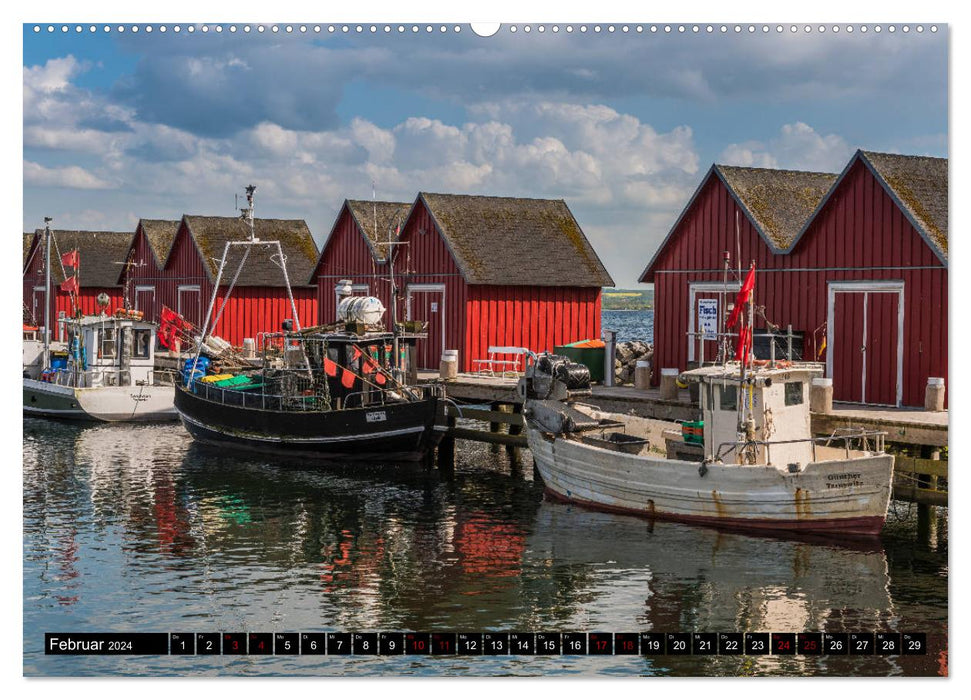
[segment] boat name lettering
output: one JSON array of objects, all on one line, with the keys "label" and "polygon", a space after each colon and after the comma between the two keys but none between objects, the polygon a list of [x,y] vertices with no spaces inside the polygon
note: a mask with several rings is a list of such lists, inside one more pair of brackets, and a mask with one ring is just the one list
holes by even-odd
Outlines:
[{"label": "boat name lettering", "polygon": [[136,394],[130,394],[130,397],[136,402],[141,402],[150,400],[151,396],[150,395]]},{"label": "boat name lettering", "polygon": [[864,486],[865,484],[861,479],[862,473],[843,473],[841,474],[835,474],[827,475],[828,482],[837,482],[835,483],[826,483],[826,489],[835,489]]},{"label": "boat name lettering", "polygon": [[387,420],[386,411],[374,411],[366,413],[366,421],[370,423],[373,422],[378,422]]}]

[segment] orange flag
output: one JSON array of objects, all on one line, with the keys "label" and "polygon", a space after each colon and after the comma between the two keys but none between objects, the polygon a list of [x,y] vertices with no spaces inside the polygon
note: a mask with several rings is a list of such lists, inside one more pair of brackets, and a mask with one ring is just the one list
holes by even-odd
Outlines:
[{"label": "orange flag", "polygon": [[379,373],[375,376],[375,380],[377,384],[382,386],[386,384],[386,380],[384,375]]},{"label": "orange flag", "polygon": [[350,389],[354,386],[355,380],[356,379],[355,375],[348,370],[344,368],[342,375],[341,383],[345,388]]},{"label": "orange flag", "polygon": [[324,357],[323,366],[326,374],[331,377],[337,377],[337,364],[328,358]]}]

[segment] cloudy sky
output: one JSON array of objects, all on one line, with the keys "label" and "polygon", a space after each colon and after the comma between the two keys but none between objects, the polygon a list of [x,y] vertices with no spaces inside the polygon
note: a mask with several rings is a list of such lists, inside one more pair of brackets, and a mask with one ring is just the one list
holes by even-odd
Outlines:
[{"label": "cloudy sky", "polygon": [[619,286],[631,286],[712,163],[839,172],[856,148],[947,157],[947,30],[852,32],[757,31],[700,32],[628,31],[578,31],[571,32],[504,27],[491,38],[476,37],[468,28],[398,33],[364,31],[285,33],[174,31],[89,33],[24,31],[24,230],[32,230],[51,214],[57,227],[132,230],[139,218],[177,218],[184,214],[233,215],[234,195],[250,182],[258,185],[257,206],[260,216],[305,218],[322,244],[344,198],[371,198],[373,182],[379,199],[412,201],[418,191],[565,198]]}]

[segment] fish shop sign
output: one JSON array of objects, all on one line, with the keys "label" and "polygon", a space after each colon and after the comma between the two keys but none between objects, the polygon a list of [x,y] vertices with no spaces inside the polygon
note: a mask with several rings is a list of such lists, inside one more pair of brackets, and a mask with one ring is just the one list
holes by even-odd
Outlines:
[{"label": "fish shop sign", "polygon": [[718,324],[718,298],[710,299],[698,299],[698,327],[702,334],[702,340],[717,340]]}]

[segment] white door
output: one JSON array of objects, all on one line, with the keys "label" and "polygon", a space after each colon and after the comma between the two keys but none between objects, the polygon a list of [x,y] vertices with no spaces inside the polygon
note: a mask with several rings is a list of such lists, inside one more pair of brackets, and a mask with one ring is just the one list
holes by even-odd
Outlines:
[{"label": "white door", "polygon": [[154,286],[136,286],[135,291],[134,306],[135,310],[143,311],[145,321],[154,321],[156,316],[155,311],[155,290]]},{"label": "white door", "polygon": [[859,282],[831,282],[828,287],[826,375],[833,379],[834,400],[868,404],[899,406],[902,401],[903,379],[904,285],[902,281],[863,281]]},{"label": "white door", "polygon": [[32,313],[35,325],[39,326],[43,326],[44,322],[44,297],[45,299],[44,287],[34,287],[32,297]]},{"label": "white door", "polygon": [[411,285],[406,288],[406,319],[428,321],[427,339],[417,341],[415,348],[417,365],[418,369],[438,369],[445,346],[446,333],[445,320],[445,285],[430,284],[426,285]]},{"label": "white door", "polygon": [[[717,314],[723,318],[728,305],[733,303],[740,287],[738,281],[729,281],[727,285],[721,282],[689,282],[689,311],[688,325],[689,333],[687,338],[688,348],[687,358],[689,362],[710,362],[716,360],[720,342],[717,338],[706,338],[706,331],[711,329],[705,327],[705,311],[717,307]],[[730,358],[734,356],[735,343],[733,339],[728,345]],[[725,331],[716,319],[715,330]]]},{"label": "white door", "polygon": [[177,307],[176,311],[187,321],[199,328],[202,322],[201,313],[201,291],[199,285],[180,285],[177,291]]}]

